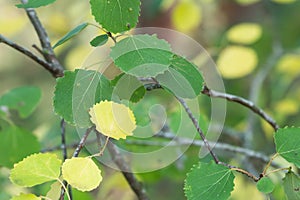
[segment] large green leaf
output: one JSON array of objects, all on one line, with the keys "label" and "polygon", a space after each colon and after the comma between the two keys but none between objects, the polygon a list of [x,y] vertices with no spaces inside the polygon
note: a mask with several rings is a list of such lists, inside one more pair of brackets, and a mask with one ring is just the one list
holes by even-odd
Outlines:
[{"label": "large green leaf", "polygon": [[300,147],[299,143],[300,139],[300,128],[297,128],[294,127],[290,128],[286,128],[280,129],[275,133],[274,137],[276,146],[276,150],[283,158],[299,167],[300,167],[300,158],[299,160],[300,152]]},{"label": "large green leaf", "polygon": [[8,126],[6,127],[2,125],[0,131],[0,166],[4,166],[10,168],[12,168],[14,164],[15,163],[21,160],[25,157],[33,153],[39,152],[40,150],[40,145],[36,137],[31,133],[30,132],[15,126]]},{"label": "large green leaf", "polygon": [[53,45],[53,49],[59,46],[67,41],[78,34],[84,29],[88,26],[88,23],[84,22],[86,23],[83,23],[77,26],[61,38],[58,42]]},{"label": "large green leaf", "polygon": [[110,100],[111,98],[113,88],[112,87],[109,80],[103,75],[96,71],[81,70],[70,71],[66,71],[64,77],[57,79],[57,82],[54,99],[54,106],[55,112],[71,124],[75,125],[75,124],[81,127],[88,127],[92,124],[89,119],[90,117],[88,113],[89,109],[96,103],[102,100]]},{"label": "large green leaf", "polygon": [[140,10],[140,0],[90,0],[91,7],[92,13],[94,16],[96,21],[104,28],[108,31],[113,33],[117,33],[125,31],[135,27],[137,23]]},{"label": "large green leaf", "polygon": [[14,168],[11,170],[10,179],[14,184],[25,187],[30,187],[50,181],[59,179],[60,174],[61,160],[57,158],[58,157],[54,154],[48,153],[40,153],[38,154],[34,154],[27,157],[20,162],[14,165]]},{"label": "large green leaf", "polygon": [[34,111],[38,104],[40,100],[41,96],[41,92],[39,88],[35,87],[27,86],[23,86],[25,87],[21,87],[13,89],[6,93],[1,97],[0,98],[0,106],[5,106],[11,109],[17,110],[22,118],[26,118],[27,117]]},{"label": "large green leaf", "polygon": [[39,7],[48,5],[53,3],[57,0],[27,0],[29,1],[25,4],[17,4],[16,7],[21,8],[37,8]]},{"label": "large green leaf", "polygon": [[200,72],[195,65],[190,62],[184,58],[180,56],[176,55],[173,55],[171,59],[171,64],[168,69],[163,74],[159,74],[156,78],[161,85],[168,90],[177,96],[184,98],[193,98],[197,96],[200,92],[202,88],[203,80],[202,76]]},{"label": "large green leaf", "polygon": [[288,200],[295,200],[300,199],[300,179],[297,175],[290,171],[286,175],[283,179],[283,184],[285,193]]},{"label": "large green leaf", "polygon": [[117,43],[112,49],[110,55],[114,61],[114,62],[124,73],[130,74],[134,76],[149,77],[153,77],[167,70],[170,64],[170,59],[172,55],[170,45],[164,40],[159,39],[154,35],[135,35],[126,38]]},{"label": "large green leaf", "polygon": [[229,198],[230,194],[234,187],[234,175],[230,169],[222,165],[218,165],[212,162],[210,163],[200,163],[196,166],[194,166],[188,174],[186,179],[184,188],[186,197],[190,200],[212,200],[210,199],[219,200],[225,200]]}]

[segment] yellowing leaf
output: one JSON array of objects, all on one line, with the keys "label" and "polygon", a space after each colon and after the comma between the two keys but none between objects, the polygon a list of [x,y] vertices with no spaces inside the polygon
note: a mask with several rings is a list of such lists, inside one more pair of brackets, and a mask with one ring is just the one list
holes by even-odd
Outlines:
[{"label": "yellowing leaf", "polygon": [[297,113],[299,108],[298,102],[290,99],[285,99],[287,100],[283,100],[279,102],[275,105],[275,109],[277,113],[280,113],[280,115],[289,115]]},{"label": "yellowing leaf", "polygon": [[270,0],[276,3],[285,4],[293,3],[297,1],[295,0]]},{"label": "yellowing leaf", "polygon": [[79,158],[74,158],[68,159],[63,163],[62,168],[62,174],[64,179],[73,187],[81,191],[90,191],[94,189],[99,186],[99,185],[102,180],[101,172],[97,165],[93,162],[91,158],[87,157],[86,158],[78,157]]},{"label": "yellowing leaf", "polygon": [[132,135],[132,131],[136,128],[136,123],[135,118],[133,112],[129,108],[124,105],[109,101],[102,101],[92,107],[89,113],[91,117],[91,121],[96,125],[96,130],[107,136],[118,140],[121,138],[125,140],[126,136]]},{"label": "yellowing leaf", "polygon": [[235,0],[238,4],[243,5],[248,5],[256,3],[260,1],[261,0]]},{"label": "yellowing leaf", "polygon": [[277,66],[277,70],[281,73],[283,73],[289,76],[289,81],[292,75],[292,77],[293,77],[298,75],[300,72],[300,55],[292,54],[286,54],[280,59]]},{"label": "yellowing leaf", "polygon": [[15,196],[10,200],[40,200],[43,198],[38,197],[33,194],[21,194],[17,196]]},{"label": "yellowing leaf", "polygon": [[255,23],[241,23],[232,27],[228,30],[226,35],[229,41],[237,43],[246,44],[251,44],[255,42],[262,37],[262,29],[260,25]]},{"label": "yellowing leaf", "polygon": [[52,183],[50,187],[50,189],[47,193],[46,197],[50,199],[59,199],[61,191],[62,186],[60,182],[59,181],[55,181],[57,182]]},{"label": "yellowing leaf", "polygon": [[186,2],[181,2],[177,4],[173,11],[172,16],[172,22],[175,28],[180,31],[184,32],[188,32],[196,28],[201,22],[202,18],[202,14],[201,7],[194,2],[196,1],[184,1]]},{"label": "yellowing leaf", "polygon": [[217,61],[217,65],[223,77],[226,78],[230,79],[239,78],[249,74],[256,68],[258,61],[257,55],[255,51],[253,49],[245,47],[239,46],[229,46],[221,52]]}]

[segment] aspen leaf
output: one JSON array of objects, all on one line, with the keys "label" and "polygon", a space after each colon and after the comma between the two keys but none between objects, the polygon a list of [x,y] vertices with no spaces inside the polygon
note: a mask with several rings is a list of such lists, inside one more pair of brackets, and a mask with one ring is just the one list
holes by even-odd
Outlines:
[{"label": "aspen leaf", "polygon": [[298,75],[299,75],[300,71],[300,67],[299,69],[300,63],[300,55],[294,54],[287,54],[283,56],[282,56],[279,61],[277,65],[277,69],[279,72],[287,75],[289,79]]},{"label": "aspen leaf", "polygon": [[40,197],[38,197],[33,194],[21,194],[17,196],[15,196],[12,198],[10,199],[13,200],[42,200],[42,198]]},{"label": "aspen leaf", "polygon": [[283,185],[284,189],[287,199],[288,200],[293,200],[300,199],[300,180],[299,176],[294,173],[291,171],[287,173],[283,179]]},{"label": "aspen leaf", "polygon": [[101,172],[97,165],[93,162],[91,158],[87,157],[86,158],[78,157],[79,158],[74,158],[68,159],[63,163],[62,168],[62,174],[64,179],[73,187],[81,191],[90,191],[94,189],[99,186],[99,185],[102,180]]},{"label": "aspen leaf", "polygon": [[267,194],[272,192],[274,190],[275,186],[273,182],[272,182],[270,178],[266,177],[264,177],[260,179],[257,183],[257,185],[256,185],[258,190],[262,192]]},{"label": "aspen leaf", "polygon": [[136,123],[135,118],[133,112],[129,108],[124,105],[109,101],[102,101],[98,103],[91,108],[89,113],[91,117],[91,121],[96,125],[96,130],[109,137],[119,140],[120,138],[124,139],[128,136],[132,135],[133,130],[136,128]]},{"label": "aspen leaf", "polygon": [[261,38],[262,34],[262,29],[260,25],[255,23],[241,23],[232,27],[228,30],[226,35],[229,41],[242,44],[250,44],[254,43]]},{"label": "aspen leaf", "polygon": [[256,68],[258,61],[257,55],[255,51],[253,49],[245,47],[239,46],[229,46],[221,52],[217,61],[217,65],[221,73],[224,78],[234,79],[235,78],[239,78],[249,74]]}]

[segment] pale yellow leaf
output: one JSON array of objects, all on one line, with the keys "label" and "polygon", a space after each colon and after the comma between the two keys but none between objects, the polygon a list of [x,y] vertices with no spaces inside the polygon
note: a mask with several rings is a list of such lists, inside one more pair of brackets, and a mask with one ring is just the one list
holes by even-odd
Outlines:
[{"label": "pale yellow leaf", "polygon": [[251,73],[256,68],[258,61],[257,55],[255,51],[253,49],[245,47],[239,46],[229,46],[221,52],[217,61],[217,65],[223,77],[226,78],[230,79],[239,78],[247,75]]},{"label": "pale yellow leaf", "polygon": [[260,1],[261,0],[235,0],[238,4],[243,5],[248,5],[256,3]]},{"label": "pale yellow leaf", "polygon": [[254,43],[260,39],[262,35],[262,29],[260,25],[255,23],[241,23],[232,27],[227,31],[226,35],[229,41],[242,44],[250,44]]},{"label": "pale yellow leaf", "polygon": [[46,197],[53,200],[58,199],[59,199],[61,191],[62,186],[60,182],[59,181],[55,181],[57,182],[52,183],[50,189],[47,193]]},{"label": "pale yellow leaf", "polygon": [[41,198],[36,196],[33,194],[21,194],[17,196],[15,196],[12,198],[10,199],[13,200],[42,200]]},{"label": "pale yellow leaf", "polygon": [[92,107],[89,113],[91,117],[91,121],[96,125],[96,130],[103,134],[107,136],[118,140],[120,138],[124,139],[128,136],[132,135],[133,130],[136,128],[136,123],[135,118],[133,112],[129,108],[122,104],[120,104],[110,101],[102,101]]},{"label": "pale yellow leaf", "polygon": [[300,55],[294,54],[287,54],[283,56],[282,56],[279,61],[277,65],[277,70],[281,73],[285,74],[289,76],[289,81],[291,77],[297,76],[300,72]]},{"label": "pale yellow leaf", "polygon": [[98,167],[92,160],[92,159],[88,157],[84,158],[80,157],[77,158],[73,157],[75,158],[68,159],[63,163],[62,168],[62,173],[64,180],[65,180],[73,187],[81,191],[90,191],[98,187],[102,180],[101,171]]}]

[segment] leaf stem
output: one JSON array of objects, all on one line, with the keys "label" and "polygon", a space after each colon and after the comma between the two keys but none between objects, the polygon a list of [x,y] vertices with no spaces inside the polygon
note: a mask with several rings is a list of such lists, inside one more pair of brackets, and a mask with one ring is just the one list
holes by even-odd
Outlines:
[{"label": "leaf stem", "polygon": [[265,176],[268,169],[273,161],[279,154],[277,153],[273,155],[270,160],[267,164],[262,173],[261,176]]},{"label": "leaf stem", "polygon": [[[63,180],[62,182],[59,178],[55,179],[60,183],[63,188],[63,192],[64,190],[63,194],[65,194],[65,192],[68,198],[68,200],[71,200],[71,198],[67,189],[64,183],[63,184]],[[62,196],[59,198],[63,200],[63,198],[61,198],[65,196],[64,195]]]}]

